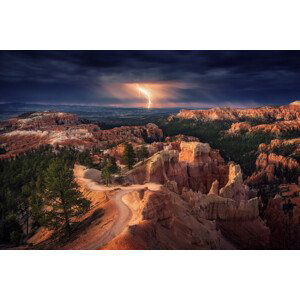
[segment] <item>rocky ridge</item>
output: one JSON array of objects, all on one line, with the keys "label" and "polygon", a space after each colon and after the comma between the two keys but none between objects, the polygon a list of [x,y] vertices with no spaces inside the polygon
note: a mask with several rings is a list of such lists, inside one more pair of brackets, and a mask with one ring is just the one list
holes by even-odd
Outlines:
[{"label": "rocky ridge", "polygon": [[[254,173],[247,179],[247,183],[253,185],[257,185],[263,182],[272,183],[278,182],[283,179],[277,177],[276,172],[283,176],[293,175],[295,178],[294,182],[296,183],[300,182],[298,177],[300,176],[300,164],[299,160],[300,148],[300,137],[295,139],[283,140],[275,139],[270,142],[270,144],[260,144],[259,149],[258,147],[259,154],[256,160],[256,169]],[[291,178],[285,178],[287,180]]]},{"label": "rocky ridge", "polygon": [[[194,249],[218,249],[222,248],[221,244],[228,242],[234,236],[233,244],[237,244],[243,249],[250,248],[249,241],[244,237],[245,233],[252,236],[251,248],[258,249],[267,247],[269,240],[269,231],[259,216],[260,199],[243,183],[241,168],[233,163],[226,165],[218,153],[207,144],[196,142],[180,142],[180,150],[171,149],[159,151],[143,163],[135,165],[134,169],[125,174],[124,178],[127,184],[143,184],[149,182],[154,182],[164,185],[162,191],[142,191],[127,198],[128,207],[133,205],[138,212],[135,220],[124,234],[111,242],[105,249],[149,248]],[[203,238],[210,240],[203,244]],[[188,237],[183,238],[183,230]],[[204,235],[203,230],[208,232]]]},{"label": "rocky ridge", "polygon": [[204,121],[215,121],[215,120],[239,122],[248,119],[272,120],[277,121],[286,121],[295,120],[299,119],[300,115],[300,105],[298,104],[299,100],[286,106],[273,107],[271,106],[247,109],[229,108],[214,108],[206,110],[182,110],[174,117],[182,119],[192,119]]},{"label": "rocky ridge", "polygon": [[71,146],[80,150],[96,148],[102,149],[125,142],[143,143],[145,140],[150,141],[158,141],[162,139],[163,133],[155,124],[148,124],[144,126],[124,126],[102,131],[96,124],[85,124],[75,115],[64,113],[41,112],[43,113],[34,113],[28,116],[10,119],[0,123],[0,147],[6,148],[6,153],[0,156],[2,158],[11,157],[17,154],[42,145],[51,145],[55,147],[59,146]]}]

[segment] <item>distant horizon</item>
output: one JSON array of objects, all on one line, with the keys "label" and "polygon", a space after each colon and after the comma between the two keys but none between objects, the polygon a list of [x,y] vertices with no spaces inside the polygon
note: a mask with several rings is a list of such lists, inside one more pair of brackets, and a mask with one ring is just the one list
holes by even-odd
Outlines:
[{"label": "distant horizon", "polygon": [[296,102],[299,100],[291,100],[286,103],[282,104],[270,104],[272,103],[265,104],[261,103],[253,106],[239,106],[233,105],[235,106],[227,105],[219,105],[203,107],[199,106],[182,106],[160,107],[155,107],[147,108],[142,106],[138,106],[134,107],[130,106],[126,107],[127,106],[108,105],[104,105],[91,103],[86,104],[72,103],[48,103],[26,102],[0,102],[0,105],[16,105],[23,106],[30,105],[51,106],[55,106],[78,107],[94,107],[115,109],[133,109],[154,110],[159,110],[182,109],[202,109],[207,110],[205,109],[222,108],[247,109],[264,107],[269,106],[285,106],[291,104],[292,102]]}]

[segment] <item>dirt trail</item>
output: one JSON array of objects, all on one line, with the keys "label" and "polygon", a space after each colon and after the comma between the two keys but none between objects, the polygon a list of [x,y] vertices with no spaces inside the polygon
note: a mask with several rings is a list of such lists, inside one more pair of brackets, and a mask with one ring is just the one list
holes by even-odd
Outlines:
[{"label": "dirt trail", "polygon": [[153,183],[149,183],[142,185],[121,186],[121,185],[112,186],[106,187],[108,186],[101,185],[96,182],[89,179],[84,178],[80,178],[81,182],[91,191],[112,191],[116,190],[115,194],[114,194],[110,200],[114,202],[117,212],[116,217],[112,226],[106,231],[102,233],[97,241],[92,243],[85,246],[84,249],[88,250],[91,249],[98,249],[105,245],[122,232],[127,226],[130,221],[132,214],[131,210],[122,200],[123,196],[135,190],[142,189],[146,187],[151,190],[159,190],[161,187],[161,185]]}]

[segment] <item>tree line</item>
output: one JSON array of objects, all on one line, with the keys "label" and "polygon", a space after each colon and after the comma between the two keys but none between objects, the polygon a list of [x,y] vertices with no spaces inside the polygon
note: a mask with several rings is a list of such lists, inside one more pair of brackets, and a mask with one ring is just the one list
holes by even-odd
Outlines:
[{"label": "tree line", "polygon": [[14,158],[0,161],[0,244],[13,244],[17,245],[24,240],[39,227],[42,226],[51,229],[64,231],[67,235],[71,234],[73,218],[86,213],[90,206],[90,201],[84,198],[79,190],[78,186],[74,180],[73,167],[75,162],[90,166],[92,162],[88,151],[82,152],[77,151],[71,148],[54,149],[49,146],[44,146],[19,155]]}]

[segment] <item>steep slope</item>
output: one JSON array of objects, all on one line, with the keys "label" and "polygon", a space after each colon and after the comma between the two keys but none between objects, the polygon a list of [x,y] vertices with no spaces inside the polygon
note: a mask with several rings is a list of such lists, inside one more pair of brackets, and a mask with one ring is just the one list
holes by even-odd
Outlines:
[{"label": "steep slope", "polygon": [[148,159],[145,164],[137,165],[132,171],[128,172],[124,178],[125,182],[132,183],[157,182],[162,184],[171,181],[175,181],[180,191],[181,191],[183,187],[188,187],[207,194],[212,184],[216,179],[220,182],[220,186],[224,186],[227,181],[228,167],[220,155],[217,150],[211,149],[209,145],[198,142],[180,142],[179,147],[180,151],[173,149],[176,148],[166,149],[158,152]]},{"label": "steep slope", "polygon": [[[163,150],[155,154],[144,163],[135,167],[124,176],[128,184],[140,184],[150,182],[154,182],[165,185],[160,192],[154,192],[145,190],[126,196],[126,203],[132,210],[134,216],[127,230],[107,245],[104,249],[217,249],[229,247],[228,243],[242,249],[260,249],[267,248],[269,244],[269,231],[259,216],[260,199],[256,197],[251,197],[253,193],[243,182],[241,170],[239,166],[232,163],[228,165],[206,144],[198,142],[180,142],[180,151],[174,150]],[[209,236],[203,232],[209,232]],[[222,182],[219,188],[219,181]]]}]

